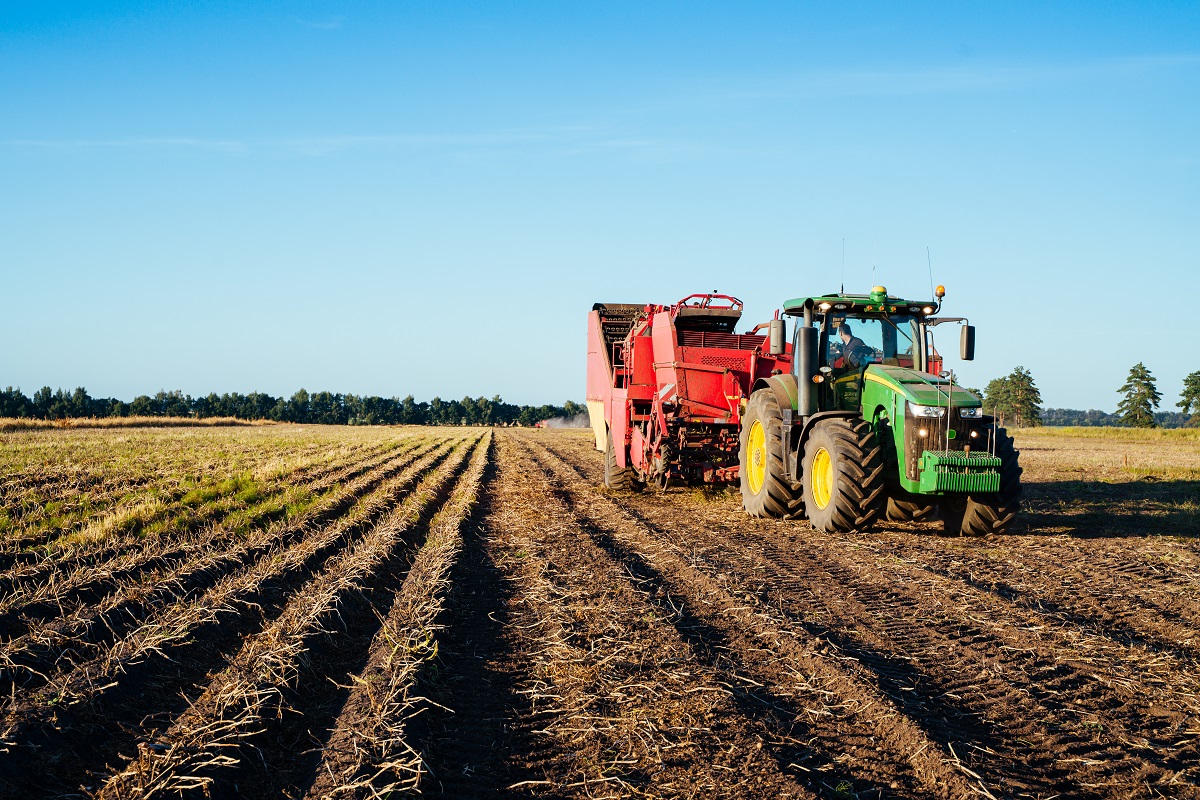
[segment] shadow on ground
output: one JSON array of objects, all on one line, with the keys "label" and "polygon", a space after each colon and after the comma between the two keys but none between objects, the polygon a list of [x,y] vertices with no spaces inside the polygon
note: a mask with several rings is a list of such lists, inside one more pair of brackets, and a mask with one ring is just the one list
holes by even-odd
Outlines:
[{"label": "shadow on ground", "polygon": [[1082,538],[1113,538],[1167,535],[1200,538],[1200,481],[1146,478],[1120,483],[1081,480],[1073,481],[1029,482],[1024,485],[1022,527],[1012,533],[1047,534],[1066,534]]}]

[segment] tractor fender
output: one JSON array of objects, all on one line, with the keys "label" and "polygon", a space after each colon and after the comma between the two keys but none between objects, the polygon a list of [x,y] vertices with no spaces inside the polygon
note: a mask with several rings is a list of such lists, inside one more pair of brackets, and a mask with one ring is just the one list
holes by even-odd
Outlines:
[{"label": "tractor fender", "polygon": [[788,372],[766,378],[760,378],[755,381],[751,389],[751,394],[760,389],[769,388],[775,396],[781,410],[789,409],[794,411],[797,407],[798,390],[796,377]]},{"label": "tractor fender", "polygon": [[853,419],[861,418],[861,413],[857,411],[839,410],[821,412],[814,414],[807,418],[799,428],[798,433],[794,432],[795,439],[791,446],[793,457],[789,459],[792,473],[797,479],[800,477],[805,443],[816,425],[824,420],[836,418]]}]

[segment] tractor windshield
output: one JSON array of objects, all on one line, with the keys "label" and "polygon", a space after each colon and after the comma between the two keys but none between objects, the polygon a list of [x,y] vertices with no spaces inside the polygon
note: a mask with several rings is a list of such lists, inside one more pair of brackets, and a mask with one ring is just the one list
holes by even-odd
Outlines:
[{"label": "tractor windshield", "polygon": [[832,368],[835,374],[855,372],[870,362],[912,368],[917,364],[913,340],[917,333],[913,318],[906,316],[885,317],[877,315],[848,317],[832,316],[824,331],[824,348],[822,362]]}]

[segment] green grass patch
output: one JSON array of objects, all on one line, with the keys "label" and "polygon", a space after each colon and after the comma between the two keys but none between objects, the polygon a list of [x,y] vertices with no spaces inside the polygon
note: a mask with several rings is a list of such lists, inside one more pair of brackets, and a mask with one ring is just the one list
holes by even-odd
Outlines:
[{"label": "green grass patch", "polygon": [[1122,471],[1135,477],[1144,479],[1200,481],[1200,468],[1168,466],[1157,467],[1124,467]]},{"label": "green grass patch", "polygon": [[248,473],[204,485],[189,491],[183,495],[180,502],[187,506],[202,506],[219,498],[234,495],[243,503],[253,503],[265,493],[265,487]]},{"label": "green grass patch", "polygon": [[1016,429],[1016,434],[1021,437],[1031,436],[1070,437],[1130,441],[1159,441],[1200,442],[1200,428],[1157,428],[1153,429],[1139,428],[1095,427],[1039,427]]}]

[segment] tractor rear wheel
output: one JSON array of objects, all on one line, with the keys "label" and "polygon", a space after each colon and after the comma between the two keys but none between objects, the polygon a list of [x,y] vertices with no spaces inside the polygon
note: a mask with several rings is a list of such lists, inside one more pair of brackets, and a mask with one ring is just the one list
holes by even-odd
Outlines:
[{"label": "tractor rear wheel", "polygon": [[641,491],[644,486],[642,482],[638,481],[633,470],[627,467],[623,469],[617,465],[613,438],[610,429],[607,434],[604,468],[604,484],[610,489],[621,491]]},{"label": "tractor rear wheel", "polygon": [[803,499],[806,515],[814,527],[825,532],[861,532],[870,529],[884,511],[885,503],[884,461],[881,447],[869,424],[862,420],[835,418],[818,422],[805,444],[803,463]]},{"label": "tractor rear wheel", "polygon": [[798,516],[799,498],[798,487],[785,477],[785,449],[782,437],[782,415],[776,395],[769,389],[760,389],[752,394],[743,420],[740,435],[739,460],[740,487],[744,507],[751,516],[787,518]]},{"label": "tractor rear wheel", "polygon": [[1015,449],[1013,440],[1002,427],[996,433],[995,454],[1001,459],[1000,476],[1000,490],[997,494],[967,496],[957,531],[950,531],[950,525],[954,524],[956,514],[951,514],[946,521],[947,527],[946,533],[952,535],[959,532],[963,535],[974,536],[1006,533],[1020,508],[1021,482],[1022,469],[1019,464],[1019,452]]}]

